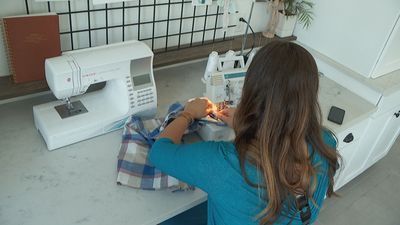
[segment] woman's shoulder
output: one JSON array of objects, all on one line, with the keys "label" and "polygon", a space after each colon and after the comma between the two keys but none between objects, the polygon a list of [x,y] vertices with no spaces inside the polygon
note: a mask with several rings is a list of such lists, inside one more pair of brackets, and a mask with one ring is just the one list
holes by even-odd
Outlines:
[{"label": "woman's shoulder", "polygon": [[236,149],[235,144],[231,141],[216,141],[214,142],[218,149],[217,149],[216,153],[222,161],[223,161],[232,167],[237,168],[235,169],[239,168],[239,160],[238,153]]},{"label": "woman's shoulder", "polygon": [[322,132],[322,135],[324,143],[331,147],[332,148],[336,148],[337,146],[337,139],[333,132],[328,129],[324,128]]},{"label": "woman's shoulder", "polygon": [[230,141],[212,141],[214,142],[214,146],[216,146],[218,150],[217,152],[223,156],[226,159],[233,156],[233,157],[237,157],[237,152],[234,143]]},{"label": "woman's shoulder", "polygon": [[231,141],[216,141],[220,147],[222,151],[223,150],[231,153],[236,153],[236,149],[234,143]]},{"label": "woman's shoulder", "polygon": [[[323,142],[332,149],[336,149],[337,145],[337,141],[336,137],[333,132],[332,133],[329,129],[325,129],[325,127],[322,131],[321,135],[322,135]],[[322,162],[327,165],[328,163],[324,158],[319,152],[320,151],[314,151],[314,146],[313,148],[311,144],[309,144],[309,151],[311,151],[312,156],[312,160],[313,164],[317,164],[321,162]]]}]

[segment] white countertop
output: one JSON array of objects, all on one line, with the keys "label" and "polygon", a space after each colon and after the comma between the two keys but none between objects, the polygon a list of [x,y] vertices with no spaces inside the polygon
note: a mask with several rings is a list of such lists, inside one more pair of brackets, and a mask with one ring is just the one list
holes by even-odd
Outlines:
[{"label": "white countertop", "polygon": [[[336,83],[328,78],[323,76],[320,80],[319,101],[322,113],[323,119],[323,125],[336,133],[342,132],[353,125],[365,119],[377,110],[376,109],[375,105],[374,105],[340,85]],[[342,126],[327,120],[327,117],[331,106],[335,106],[345,110],[345,114]]]},{"label": "white countertop", "polygon": [[[33,125],[32,106],[53,100],[52,96],[46,95],[24,100],[0,105],[0,224],[15,225],[78,224],[115,225],[156,224],[192,207],[206,200],[206,194],[198,189],[192,192],[148,191],[138,190],[116,185],[116,177],[117,157],[119,150],[122,130],[117,131],[75,144],[50,152],[46,148],[45,143]],[[321,78],[321,89],[320,98],[324,121],[324,125],[338,132],[367,117],[375,110],[374,106],[346,89],[326,78]],[[204,87],[200,80],[203,75],[205,61],[161,70],[155,72],[160,116],[166,112],[168,105],[176,101],[184,101],[192,97],[201,96],[204,91]],[[340,126],[326,120],[327,113],[331,105],[336,105],[346,110],[344,124]]]}]

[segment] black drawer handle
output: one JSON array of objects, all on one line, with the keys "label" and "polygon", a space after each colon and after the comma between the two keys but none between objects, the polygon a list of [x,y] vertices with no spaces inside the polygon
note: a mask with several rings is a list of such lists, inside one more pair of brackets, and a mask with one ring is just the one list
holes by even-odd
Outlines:
[{"label": "black drawer handle", "polygon": [[393,114],[396,116],[397,119],[400,115],[400,110],[397,112]]},{"label": "black drawer handle", "polygon": [[352,133],[350,133],[342,140],[346,143],[349,143],[353,141],[354,139],[354,137]]}]

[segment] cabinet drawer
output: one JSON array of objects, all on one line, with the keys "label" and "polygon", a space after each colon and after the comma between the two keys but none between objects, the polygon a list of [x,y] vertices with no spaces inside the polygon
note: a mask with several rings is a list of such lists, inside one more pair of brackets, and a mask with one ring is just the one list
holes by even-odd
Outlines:
[{"label": "cabinet drawer", "polygon": [[335,185],[334,189],[336,190],[340,188],[345,184],[346,184],[348,179],[347,178],[350,172],[354,169],[352,166],[352,161],[356,152],[357,152],[358,148],[359,140],[355,140],[350,143],[346,143],[345,147],[338,148],[338,151],[342,158],[342,161],[339,161],[340,165],[340,169],[336,172],[335,177]]},{"label": "cabinet drawer", "polygon": [[361,138],[363,134],[364,134],[369,122],[369,118],[368,120],[363,120],[362,122],[358,123],[347,129],[341,132],[336,134],[337,138],[338,138],[338,149],[341,149],[351,144]]}]

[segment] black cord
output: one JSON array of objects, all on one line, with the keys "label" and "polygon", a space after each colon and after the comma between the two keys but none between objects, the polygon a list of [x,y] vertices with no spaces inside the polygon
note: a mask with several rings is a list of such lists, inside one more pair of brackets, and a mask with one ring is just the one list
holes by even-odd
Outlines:
[{"label": "black cord", "polygon": [[[247,58],[248,56],[253,50],[255,46],[255,38],[256,40],[255,34],[250,24],[242,17],[238,20],[241,22],[242,22],[246,23],[249,27],[252,33],[253,37],[253,43],[251,49],[245,56]],[[246,43],[244,43],[244,45],[243,50],[245,47]]]}]

